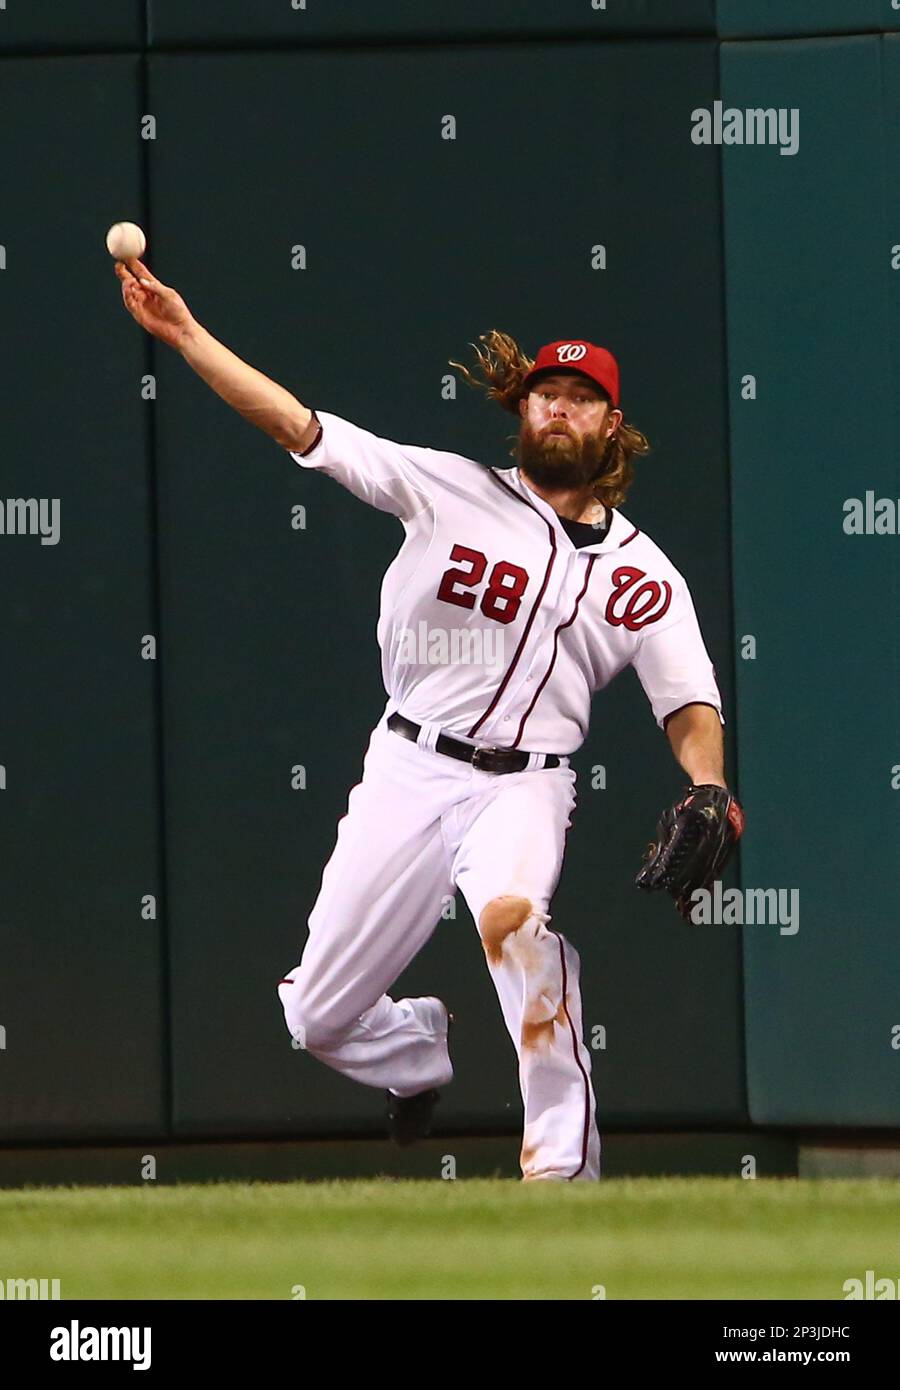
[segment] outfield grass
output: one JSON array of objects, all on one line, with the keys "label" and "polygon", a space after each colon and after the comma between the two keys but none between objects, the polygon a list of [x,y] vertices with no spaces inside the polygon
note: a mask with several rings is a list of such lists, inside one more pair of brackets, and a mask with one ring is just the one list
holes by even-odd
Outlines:
[{"label": "outfield grass", "polygon": [[591,1299],[596,1285],[604,1285],[607,1299],[843,1299],[843,1281],[874,1269],[876,1277],[900,1278],[900,1181],[696,1178],[605,1179],[598,1184],[521,1184],[512,1180],[420,1181],[394,1180],[40,1189],[0,1191],[0,1277],[59,1277],[62,1298],[289,1299],[300,1284],[310,1299]]}]

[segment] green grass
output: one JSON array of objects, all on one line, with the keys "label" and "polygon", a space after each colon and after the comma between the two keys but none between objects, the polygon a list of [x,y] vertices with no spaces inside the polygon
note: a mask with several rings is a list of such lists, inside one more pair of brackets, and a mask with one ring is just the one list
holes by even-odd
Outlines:
[{"label": "green grass", "polygon": [[354,1181],[35,1189],[0,1192],[0,1277],[59,1277],[64,1298],[291,1299],[293,1286],[303,1285],[308,1299],[591,1299],[594,1286],[604,1285],[607,1299],[841,1299],[843,1281],[873,1268],[877,1277],[899,1278],[900,1182],[889,1180],[799,1180],[708,1178],[605,1179],[596,1184],[523,1184],[508,1180]]}]

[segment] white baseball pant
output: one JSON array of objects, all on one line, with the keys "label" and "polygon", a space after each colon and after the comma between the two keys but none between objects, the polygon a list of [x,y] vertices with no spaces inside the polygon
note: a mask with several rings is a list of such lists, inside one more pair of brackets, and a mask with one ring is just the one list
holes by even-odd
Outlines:
[{"label": "white baseball pant", "polygon": [[386,713],[371,735],[361,782],[353,788],[309,923],[309,938],[300,962],[277,986],[288,1028],[299,1046],[350,1078],[403,1096],[446,1085],[452,1078],[444,1013],[430,998],[392,1000],[386,992],[434,932],[445,903],[458,886],[476,922],[507,1027],[518,1054],[524,1121],[521,1167],[524,1179],[597,1179],[600,1174],[600,1145],[590,1073],[590,1055],[583,1042],[578,953],[550,924],[548,908],[561,871],[566,832],[575,802],[575,773],[567,765],[499,775],[475,768],[387,730]]}]

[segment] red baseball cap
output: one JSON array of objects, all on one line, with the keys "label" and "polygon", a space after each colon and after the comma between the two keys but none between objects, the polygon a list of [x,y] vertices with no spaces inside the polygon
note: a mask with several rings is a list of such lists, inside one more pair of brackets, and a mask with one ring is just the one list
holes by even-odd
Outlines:
[{"label": "red baseball cap", "polygon": [[618,408],[620,395],[620,376],[618,364],[615,358],[608,350],[582,340],[568,340],[550,343],[540,348],[532,369],[523,381],[523,393],[527,394],[537,374],[552,371],[572,370],[586,376],[604,389],[611,398],[613,406]]}]

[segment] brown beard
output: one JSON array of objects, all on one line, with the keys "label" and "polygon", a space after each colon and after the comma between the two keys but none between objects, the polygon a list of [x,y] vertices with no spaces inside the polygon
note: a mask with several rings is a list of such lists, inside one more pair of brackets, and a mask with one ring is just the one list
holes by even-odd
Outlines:
[{"label": "brown beard", "polygon": [[[561,442],[549,441],[545,433],[538,438],[529,422],[523,419],[520,428],[517,450],[517,463],[523,474],[539,486],[564,489],[579,488],[597,481],[604,473],[611,441],[597,433],[586,435],[580,442],[571,434]],[[557,422],[555,428],[560,428],[564,422]]]}]

